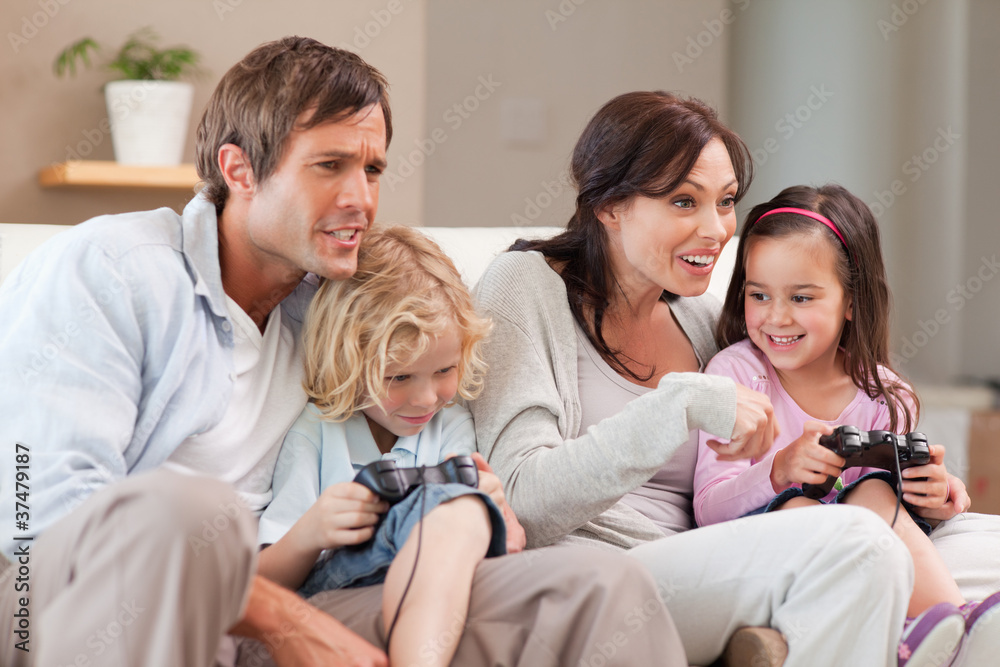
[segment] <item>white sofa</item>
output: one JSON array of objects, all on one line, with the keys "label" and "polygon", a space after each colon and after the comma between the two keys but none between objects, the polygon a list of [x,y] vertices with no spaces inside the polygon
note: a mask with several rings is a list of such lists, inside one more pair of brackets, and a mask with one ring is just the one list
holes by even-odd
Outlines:
[{"label": "white sofa", "polygon": [[[946,465],[964,480],[968,475],[968,432],[973,411],[991,409],[994,398],[990,390],[918,386],[923,402],[920,428],[933,440],[947,445]],[[424,227],[423,231],[432,237],[453,260],[468,285],[473,286],[491,260],[518,238],[543,238],[560,232],[557,227]],[[0,284],[23,258],[49,238],[70,227],[55,225],[0,223]],[[733,239],[726,247],[713,274],[709,289],[722,302],[733,269],[737,239]]]}]

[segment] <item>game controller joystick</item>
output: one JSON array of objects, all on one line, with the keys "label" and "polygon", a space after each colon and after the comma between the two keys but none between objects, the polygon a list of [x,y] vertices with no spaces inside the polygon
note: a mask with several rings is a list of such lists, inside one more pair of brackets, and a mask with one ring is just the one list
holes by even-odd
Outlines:
[{"label": "game controller joystick", "polygon": [[478,487],[478,470],[471,456],[459,455],[444,461],[436,466],[398,467],[395,461],[389,460],[376,461],[365,466],[355,476],[354,481],[363,485],[389,503],[394,504],[402,500],[418,486],[425,483],[459,483],[474,487]]},{"label": "game controller joystick", "polygon": [[[897,435],[887,431],[862,431],[852,426],[838,426],[832,435],[822,436],[818,442],[847,460],[842,468],[863,467],[879,468],[890,471],[895,478],[897,462],[900,471],[907,468],[928,464],[931,460],[927,437],[922,433],[915,432],[904,435]],[[823,484],[804,484],[802,488],[805,496],[812,499],[820,499],[828,494],[836,482],[837,477],[829,476]]]}]

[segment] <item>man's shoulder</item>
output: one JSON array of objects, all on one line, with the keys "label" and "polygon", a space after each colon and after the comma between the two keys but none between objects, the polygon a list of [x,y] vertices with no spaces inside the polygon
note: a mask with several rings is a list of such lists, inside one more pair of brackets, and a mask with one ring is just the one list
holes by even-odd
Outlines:
[{"label": "man's shoulder", "polygon": [[161,208],[155,210],[98,216],[77,225],[59,238],[63,238],[67,249],[89,247],[98,249],[113,258],[119,258],[140,246],[157,245],[180,251],[182,246],[183,232],[182,217],[170,208]]}]

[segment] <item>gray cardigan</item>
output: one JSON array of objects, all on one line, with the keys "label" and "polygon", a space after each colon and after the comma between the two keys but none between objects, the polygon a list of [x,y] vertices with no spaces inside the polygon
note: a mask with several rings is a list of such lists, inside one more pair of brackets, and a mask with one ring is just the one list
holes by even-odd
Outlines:
[{"label": "gray cardigan", "polygon": [[[622,496],[647,482],[689,437],[691,429],[702,429],[723,438],[731,436],[735,423],[736,389],[731,379],[692,373],[667,373],[656,389],[630,402],[621,412],[580,433],[580,404],[577,373],[577,340],[564,282],[538,252],[506,252],[493,261],[474,290],[480,307],[495,323],[485,350],[489,368],[483,393],[469,405],[475,420],[478,447],[500,477],[510,503],[526,530],[529,548],[582,539],[626,549],[663,536],[656,524],[620,501]],[[681,298],[670,305],[703,365],[716,351],[712,334],[719,302],[711,297]]]}]

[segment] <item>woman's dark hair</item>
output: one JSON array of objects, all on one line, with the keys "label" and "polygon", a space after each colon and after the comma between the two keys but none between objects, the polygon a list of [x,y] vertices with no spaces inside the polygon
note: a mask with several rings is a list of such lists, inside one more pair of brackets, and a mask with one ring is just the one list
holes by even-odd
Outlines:
[{"label": "woman's dark hair", "polygon": [[625,362],[634,361],[621,351],[612,349],[603,336],[603,318],[613,293],[619,288],[611,268],[607,232],[597,216],[599,210],[628,202],[636,196],[658,198],[666,196],[678,188],[694,166],[703,148],[713,139],[719,138],[728,150],[738,184],[737,201],[744,195],[752,178],[752,160],[746,145],[735,133],[720,122],[714,109],[697,99],[685,99],[663,91],[625,93],[606,103],[589,122],[577,143],[572,157],[571,174],[578,191],[576,210],[563,232],[553,238],[534,241],[518,240],[510,250],[537,250],[557,266],[566,285],[571,311],[595,348],[612,368],[639,381],[647,380],[655,374],[655,368],[643,377],[629,369]]},{"label": "woman's dark hair", "polygon": [[[845,368],[855,385],[873,399],[884,400],[889,407],[891,431],[901,433],[909,432],[916,427],[919,411],[919,399],[906,384],[890,381],[879,372],[879,366],[895,373],[890,364],[889,349],[891,298],[882,255],[879,228],[870,208],[861,200],[839,185],[829,184],[821,187],[797,186],[786,188],[770,201],[756,206],[748,214],[740,237],[734,269],[716,333],[716,343],[722,348],[748,338],[745,317],[746,255],[757,240],[763,238],[781,238],[793,235],[809,235],[826,240],[836,253],[836,271],[846,297],[852,300],[852,319],[845,322],[840,342],[845,351]],[[834,223],[844,237],[844,243],[826,226],[809,217],[791,212],[776,213],[760,219],[768,211],[785,207],[805,209],[823,215]],[[899,416],[903,416],[903,428],[898,430]],[[904,396],[913,403],[912,415]]]}]

